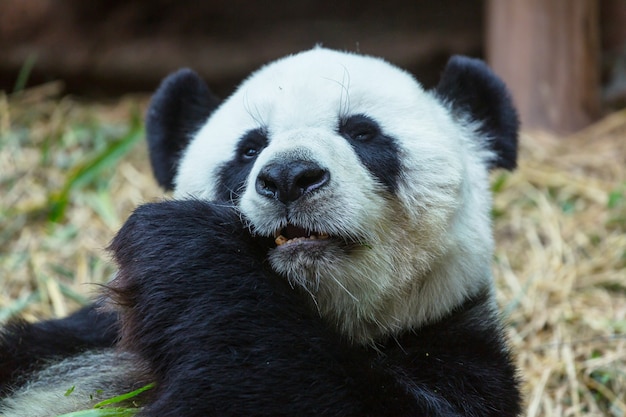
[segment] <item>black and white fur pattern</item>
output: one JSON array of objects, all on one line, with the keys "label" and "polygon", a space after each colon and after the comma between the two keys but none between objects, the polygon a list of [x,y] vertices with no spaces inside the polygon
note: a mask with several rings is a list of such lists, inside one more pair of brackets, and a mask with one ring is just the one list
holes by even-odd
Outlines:
[{"label": "black and white fur pattern", "polygon": [[[436,89],[427,92],[408,74],[379,59],[317,48],[269,64],[252,75],[221,105],[195,73],[184,69],[167,78],[154,96],[146,121],[154,175],[165,188],[174,188],[175,201],[140,206],[110,245],[120,269],[103,304],[118,307],[89,308],[67,319],[33,325],[16,322],[4,329],[0,345],[0,391],[8,397],[0,403],[5,416],[44,416],[76,409],[76,403],[63,408],[61,395],[79,380],[86,388],[72,398],[88,406],[100,378],[94,355],[100,355],[107,377],[98,392],[105,397],[155,381],[157,387],[146,396],[143,416],[273,415],[514,416],[520,412],[518,385],[495,305],[490,264],[493,253],[488,172],[490,168],[515,168],[518,120],[504,85],[481,61],[462,57],[451,58]],[[60,329],[85,343],[35,350],[37,342],[62,333]],[[28,405],[45,397],[44,413]]]}]

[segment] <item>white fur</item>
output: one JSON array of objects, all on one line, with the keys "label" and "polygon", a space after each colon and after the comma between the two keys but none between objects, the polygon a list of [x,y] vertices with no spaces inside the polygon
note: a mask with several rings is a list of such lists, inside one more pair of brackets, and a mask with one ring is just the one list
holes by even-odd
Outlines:
[{"label": "white fur", "polygon": [[[218,168],[233,157],[237,141],[247,131],[260,127],[267,131],[270,143],[259,156],[243,189],[230,191],[239,199],[241,212],[256,234],[271,236],[289,221],[311,229],[358,240],[364,245],[348,253],[330,244],[326,251],[291,253],[276,250],[269,255],[274,269],[292,282],[303,285],[315,299],[321,314],[334,321],[345,334],[363,344],[382,334],[391,334],[435,320],[481,289],[491,286],[490,261],[493,247],[489,215],[491,204],[486,163],[494,155],[479,145],[489,138],[476,138],[477,132],[471,121],[455,120],[446,105],[424,90],[409,74],[379,59],[318,48],[271,63],[251,76],[212,116],[192,141],[181,162],[174,196],[213,199],[217,193],[214,187]],[[391,196],[360,162],[349,143],[336,132],[341,117],[366,114],[380,124],[384,133],[398,141],[402,166],[399,192]],[[329,170],[331,179],[329,185],[301,199],[288,211],[256,193],[254,183],[257,174],[266,163],[295,157],[312,161]]]},{"label": "white fur", "polygon": [[51,365],[40,372],[24,386],[19,389],[9,397],[0,399],[0,416],[5,417],[53,417],[79,410],[91,409],[96,403],[130,391],[141,387],[132,385],[131,381],[140,381],[139,359],[127,353],[116,353],[110,350],[105,352],[87,352]]}]

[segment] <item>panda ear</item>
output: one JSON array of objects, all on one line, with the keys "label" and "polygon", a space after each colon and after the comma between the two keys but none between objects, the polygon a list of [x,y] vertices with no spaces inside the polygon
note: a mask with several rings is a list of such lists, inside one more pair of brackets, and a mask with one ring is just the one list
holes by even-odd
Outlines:
[{"label": "panda ear", "polygon": [[148,109],[146,119],[146,133],[151,163],[154,174],[159,184],[167,190],[171,190],[179,161],[192,136],[202,125],[219,104],[219,100],[213,95],[203,80],[193,71],[189,69],[181,69],[165,78],[154,94]]},{"label": "panda ear", "polygon": [[490,163],[490,168],[503,168],[511,170],[516,167],[517,149],[519,122],[510,94],[502,80],[495,75],[482,60],[462,56],[453,56],[448,62],[440,80],[435,90],[435,94],[452,108],[453,113],[464,115],[472,120],[480,122],[479,132],[488,138],[490,147],[498,157]]}]

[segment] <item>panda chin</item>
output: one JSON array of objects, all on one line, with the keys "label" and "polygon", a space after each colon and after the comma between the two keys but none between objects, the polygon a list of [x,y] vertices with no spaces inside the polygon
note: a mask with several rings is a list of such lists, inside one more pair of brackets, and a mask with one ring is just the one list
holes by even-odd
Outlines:
[{"label": "panda chin", "polygon": [[308,275],[306,271],[316,271],[313,275],[317,275],[331,264],[341,258],[345,252],[346,247],[351,245],[344,239],[331,235],[327,232],[318,232],[290,223],[274,233],[276,247],[269,254],[269,259],[275,271],[293,280],[294,275],[300,277],[294,280],[305,286],[307,281],[304,277]]}]

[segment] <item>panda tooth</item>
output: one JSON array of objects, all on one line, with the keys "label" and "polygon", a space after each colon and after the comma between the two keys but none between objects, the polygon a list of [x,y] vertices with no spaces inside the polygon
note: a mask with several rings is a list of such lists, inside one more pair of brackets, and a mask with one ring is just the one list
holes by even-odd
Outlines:
[{"label": "panda tooth", "polygon": [[280,230],[274,233],[275,243],[278,247],[287,243],[292,243],[301,241],[306,240],[317,240],[330,239],[330,234],[323,232],[318,232],[320,233],[314,232],[310,233],[309,236],[304,237],[295,237],[290,239],[283,235]]}]

